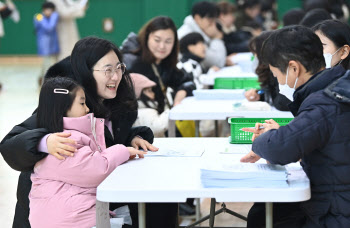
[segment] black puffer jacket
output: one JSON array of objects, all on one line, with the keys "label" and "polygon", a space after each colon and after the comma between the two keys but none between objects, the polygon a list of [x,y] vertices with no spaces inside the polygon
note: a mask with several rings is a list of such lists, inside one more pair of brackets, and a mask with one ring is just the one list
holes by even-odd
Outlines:
[{"label": "black puffer jacket", "polygon": [[[31,173],[35,164],[47,155],[47,153],[39,152],[37,147],[42,137],[49,133],[44,129],[36,129],[36,113],[22,123],[14,127],[5,137],[0,144],[0,151],[5,160],[12,168],[21,172],[19,179],[17,190],[17,200],[16,211],[13,226],[14,228],[30,227],[28,219],[29,213],[29,202],[28,195],[32,185],[30,178]],[[130,112],[124,113],[112,120],[114,140],[107,127],[105,127],[105,138],[107,147],[117,144],[123,144],[127,146],[130,146],[131,141],[137,134],[151,143],[153,142],[153,134],[149,127],[136,127],[132,128],[132,125],[135,121],[137,116],[137,111]]]},{"label": "black puffer jacket", "polygon": [[350,121],[350,71],[346,71],[340,66],[325,70],[315,75],[306,83],[297,89],[294,95],[294,100],[289,107],[296,118],[286,126],[264,133],[253,142],[252,151],[271,162],[284,165],[302,159],[301,164],[311,183],[311,199],[300,204],[307,217],[304,227],[329,227],[346,228],[350,227]]},{"label": "black puffer jacket", "polygon": [[[165,102],[164,101],[165,98],[161,90],[159,80],[152,68],[151,64],[145,62],[141,59],[139,50],[139,44],[137,40],[137,35],[133,33],[130,33],[127,38],[122,45],[121,50],[123,54],[124,62],[127,68],[130,72],[143,74],[144,75],[157,84],[154,90],[155,94],[155,98],[159,105],[164,107]],[[164,84],[164,86],[172,88],[175,95],[178,90],[185,90],[188,96],[192,96],[192,92],[196,87],[192,78],[176,68],[169,68],[165,66],[161,63],[161,64],[157,66],[158,71]]]}]

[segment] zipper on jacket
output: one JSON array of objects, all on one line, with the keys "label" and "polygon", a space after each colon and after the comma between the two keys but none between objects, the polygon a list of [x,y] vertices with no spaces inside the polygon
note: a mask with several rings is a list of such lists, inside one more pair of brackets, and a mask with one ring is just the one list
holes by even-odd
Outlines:
[{"label": "zipper on jacket", "polygon": [[91,128],[94,139],[97,146],[100,152],[102,152],[101,148],[98,144],[97,142],[96,131],[96,117],[92,118],[91,119]]}]

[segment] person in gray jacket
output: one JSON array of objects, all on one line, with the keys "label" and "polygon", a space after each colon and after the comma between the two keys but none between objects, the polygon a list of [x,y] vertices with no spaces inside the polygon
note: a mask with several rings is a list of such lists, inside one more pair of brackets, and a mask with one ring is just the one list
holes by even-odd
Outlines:
[{"label": "person in gray jacket", "polygon": [[219,12],[218,8],[215,3],[205,1],[201,1],[194,4],[192,8],[192,13],[184,19],[184,24],[177,30],[179,39],[190,33],[195,32],[200,33],[203,37],[207,46],[207,50],[205,58],[202,63],[202,67],[206,70],[213,66],[216,66],[220,68],[224,66],[226,61],[226,54],[227,56],[225,45],[223,39],[223,33],[217,29],[216,24],[216,20],[218,16]]}]

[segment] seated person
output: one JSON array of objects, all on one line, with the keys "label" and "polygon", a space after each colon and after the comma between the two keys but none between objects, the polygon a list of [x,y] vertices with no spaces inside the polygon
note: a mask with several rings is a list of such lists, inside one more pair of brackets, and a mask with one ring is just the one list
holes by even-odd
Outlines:
[{"label": "seated person", "polygon": [[180,50],[182,57],[177,64],[177,68],[184,72],[185,75],[193,80],[196,85],[196,89],[202,89],[203,86],[199,79],[200,75],[202,74],[202,70],[200,64],[205,57],[206,53],[206,48],[203,37],[200,33],[194,33],[190,33],[183,37],[180,41]]},{"label": "seated person", "polygon": [[[326,64],[323,55],[322,41],[309,29],[302,26],[288,26],[272,33],[264,43],[262,50],[264,60],[277,79],[280,87],[280,92],[293,102],[288,106],[295,117],[288,125],[280,127],[274,120],[267,120],[265,124],[257,123],[255,129],[242,129],[253,133],[252,151],[242,158],[241,162],[256,162],[261,157],[274,164],[285,165],[289,163],[300,161],[303,168],[310,181],[311,189],[311,200],[299,203],[282,203],[274,207],[274,227],[302,228],[311,227],[334,227],[341,228],[350,227],[350,175],[350,162],[349,158],[350,146],[350,98],[350,74],[341,66],[325,69]],[[256,210],[259,204],[255,204],[249,212],[247,227],[261,227],[265,225],[264,210]],[[264,129],[258,130],[259,126],[264,126]]]},{"label": "seated person", "polygon": [[200,33],[203,37],[207,46],[207,50],[205,58],[202,64],[203,69],[206,71],[213,66],[222,67],[225,65],[226,57],[226,49],[224,44],[222,32],[219,31],[216,26],[216,21],[218,14],[218,9],[215,3],[205,1],[201,1],[194,4],[192,8],[192,13],[184,19],[184,23],[178,30],[178,35],[179,39],[192,32],[196,32]]}]

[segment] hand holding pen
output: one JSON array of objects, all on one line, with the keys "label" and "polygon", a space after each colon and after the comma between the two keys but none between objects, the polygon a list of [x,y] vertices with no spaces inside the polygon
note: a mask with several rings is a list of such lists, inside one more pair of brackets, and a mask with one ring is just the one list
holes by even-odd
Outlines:
[{"label": "hand holding pen", "polygon": [[277,129],[280,127],[279,124],[272,119],[268,120],[265,120],[265,123],[256,123],[255,127],[253,128],[243,128],[241,129],[242,131],[251,132],[253,133],[252,141],[253,141],[262,134],[272,129]]}]

